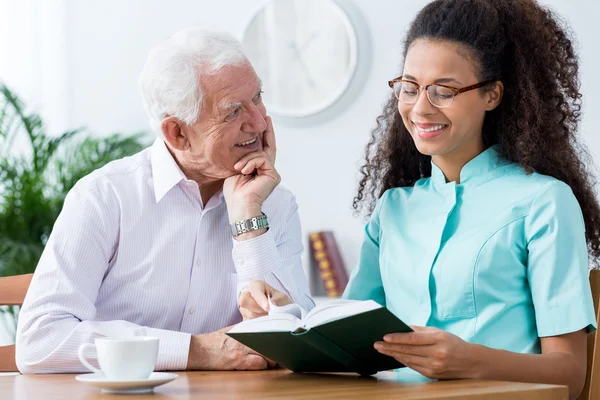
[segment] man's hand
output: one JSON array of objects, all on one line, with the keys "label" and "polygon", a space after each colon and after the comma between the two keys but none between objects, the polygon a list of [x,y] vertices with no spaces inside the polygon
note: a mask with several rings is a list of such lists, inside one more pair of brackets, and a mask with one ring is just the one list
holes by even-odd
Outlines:
[{"label": "man's hand", "polygon": [[415,332],[405,333],[398,333],[386,335],[383,342],[376,342],[375,347],[380,353],[388,355],[425,376],[434,379],[449,379],[472,378],[473,371],[477,370],[477,360],[473,359],[472,352],[468,348],[473,345],[452,334],[432,327],[426,327],[410,326]]},{"label": "man's hand", "polygon": [[276,306],[281,306],[293,303],[286,294],[278,291],[263,281],[252,281],[245,290],[240,293],[239,302],[240,312],[245,320],[267,315],[269,308],[268,295]]},{"label": "man's hand", "polygon": [[243,345],[225,334],[232,327],[229,327],[209,334],[193,335],[191,339],[187,368],[189,370],[262,370],[275,367],[276,363],[260,355],[249,348]]},{"label": "man's hand", "polygon": [[248,154],[238,161],[234,167],[240,173],[226,179],[222,188],[228,211],[230,223],[238,222],[243,220],[261,215],[262,204],[280,182],[281,178],[274,166],[276,154],[276,142],[271,118],[266,116],[267,128],[263,135],[263,151],[259,151]]}]

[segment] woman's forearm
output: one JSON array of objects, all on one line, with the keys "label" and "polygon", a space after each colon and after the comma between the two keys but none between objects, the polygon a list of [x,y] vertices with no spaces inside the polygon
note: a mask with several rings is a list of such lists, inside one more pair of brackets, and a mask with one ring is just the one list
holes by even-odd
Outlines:
[{"label": "woman's forearm", "polygon": [[544,354],[523,354],[500,350],[474,344],[471,350],[477,362],[472,378],[510,381],[544,383],[550,384],[565,385],[569,386],[569,399],[575,399],[580,395],[585,383],[586,372],[573,358],[572,354],[559,352]]}]

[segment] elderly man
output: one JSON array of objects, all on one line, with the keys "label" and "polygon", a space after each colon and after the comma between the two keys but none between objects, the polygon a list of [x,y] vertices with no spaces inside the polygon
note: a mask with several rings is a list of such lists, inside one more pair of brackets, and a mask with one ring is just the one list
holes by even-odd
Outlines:
[{"label": "elderly man", "polygon": [[268,294],[279,304],[295,302],[306,308],[314,307],[301,265],[302,244],[296,201],[292,194],[279,186],[280,178],[275,168],[275,136],[263,102],[260,81],[237,41],[228,35],[192,30],[179,33],[151,52],[140,78],[141,93],[153,127],[160,136],[151,147],[133,156],[109,164],[79,181],[68,195],[37,268],[20,315],[17,336],[17,364],[22,373],[75,372],[85,370],[77,357],[78,347],[99,337],[144,335],[160,337],[157,370],[208,369],[264,369],[271,363],[225,335],[223,328],[264,313]]}]

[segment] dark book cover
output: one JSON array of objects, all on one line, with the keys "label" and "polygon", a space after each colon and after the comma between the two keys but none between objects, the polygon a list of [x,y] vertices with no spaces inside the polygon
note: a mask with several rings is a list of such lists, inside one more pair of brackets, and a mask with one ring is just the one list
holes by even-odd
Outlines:
[{"label": "dark book cover", "polygon": [[383,340],[383,336],[390,333],[411,332],[411,329],[384,307],[344,318],[305,330],[301,328],[294,332],[275,332],[227,333],[231,337],[284,367],[295,372],[354,372],[364,375],[371,375],[381,371],[403,367],[405,366],[393,358],[379,353],[373,346],[375,342]]}]

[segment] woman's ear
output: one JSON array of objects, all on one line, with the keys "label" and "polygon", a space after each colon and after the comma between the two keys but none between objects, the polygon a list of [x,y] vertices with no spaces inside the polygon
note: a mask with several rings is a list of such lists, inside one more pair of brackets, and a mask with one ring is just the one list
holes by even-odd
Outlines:
[{"label": "woman's ear", "polygon": [[165,139],[170,146],[175,149],[181,151],[186,150],[190,145],[184,125],[180,120],[173,116],[169,116],[162,120],[161,125],[161,130]]},{"label": "woman's ear", "polygon": [[502,99],[504,90],[504,86],[501,81],[497,81],[492,89],[486,92],[486,111],[490,111],[496,108],[500,103]]}]

